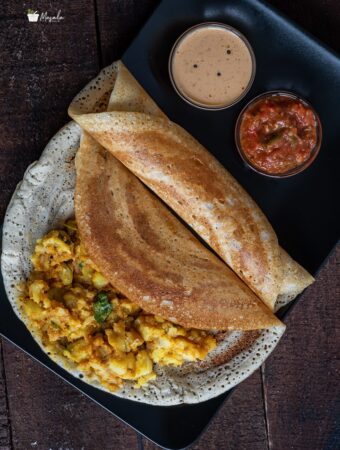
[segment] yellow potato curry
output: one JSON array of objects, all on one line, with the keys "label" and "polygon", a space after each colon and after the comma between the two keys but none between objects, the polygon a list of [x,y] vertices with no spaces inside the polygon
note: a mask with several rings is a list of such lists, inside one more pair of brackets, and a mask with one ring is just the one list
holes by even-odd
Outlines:
[{"label": "yellow potato curry", "polygon": [[109,390],[114,391],[122,387],[124,380],[133,380],[136,388],[156,378],[153,364],[179,366],[188,361],[203,360],[209,351],[216,347],[216,341],[208,332],[194,329],[187,329],[144,311],[116,290],[101,273],[88,256],[81,242],[75,221],[67,221],[62,229],[53,230],[37,241],[32,259],[33,270],[25,286],[20,302],[30,330],[39,338],[47,352],[55,359],[62,355],[67,360],[89,379],[97,381]]}]

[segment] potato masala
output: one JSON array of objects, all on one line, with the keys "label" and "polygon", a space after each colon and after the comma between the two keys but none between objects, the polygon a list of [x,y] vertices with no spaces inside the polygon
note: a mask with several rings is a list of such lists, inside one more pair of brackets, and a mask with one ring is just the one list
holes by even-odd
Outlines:
[{"label": "potato masala", "polygon": [[98,269],[88,256],[80,238],[75,220],[65,222],[64,228],[51,231],[37,241],[32,259],[33,271],[24,286],[20,301],[29,329],[38,337],[46,351],[55,359],[61,356],[68,361],[89,379],[95,380],[112,392],[123,386],[124,380],[133,380],[136,389],[157,377],[153,365],[168,366],[179,366],[188,361],[203,360],[216,345],[215,338],[205,331],[193,329],[187,329],[144,311],[114,288]]}]

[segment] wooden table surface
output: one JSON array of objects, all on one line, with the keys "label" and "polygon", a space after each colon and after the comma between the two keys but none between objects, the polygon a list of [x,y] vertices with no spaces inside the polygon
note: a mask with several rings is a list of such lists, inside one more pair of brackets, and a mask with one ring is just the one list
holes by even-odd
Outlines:
[{"label": "wooden table surface", "polygon": [[[0,91],[1,95],[0,112],[1,139],[0,144],[0,214],[3,214],[16,184],[21,179],[28,164],[37,159],[47,142],[68,119],[66,111],[71,99],[104,66],[119,58],[158,2],[157,0],[35,0],[30,2],[2,0],[0,7]],[[319,274],[316,282],[304,295],[287,320],[287,331],[274,353],[260,369],[238,387],[213,421],[206,432],[194,446],[194,450],[268,450],[334,450],[340,448],[339,416],[339,345],[340,315],[339,274],[340,248],[332,254]],[[36,450],[154,450],[156,447],[10,344],[3,340],[0,347],[0,449]],[[340,52],[340,0],[271,0],[274,4],[335,50]],[[24,12],[29,8],[56,14],[59,9],[64,18],[59,24],[30,24]]]}]

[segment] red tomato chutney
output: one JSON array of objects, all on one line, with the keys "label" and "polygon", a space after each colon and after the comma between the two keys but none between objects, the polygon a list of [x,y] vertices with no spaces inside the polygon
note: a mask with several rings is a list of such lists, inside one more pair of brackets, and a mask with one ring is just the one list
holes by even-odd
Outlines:
[{"label": "red tomato chutney", "polygon": [[266,173],[275,175],[283,174],[305,163],[309,158],[317,143],[318,124],[316,116],[312,109],[305,103],[298,99],[285,94],[272,94],[259,100],[247,108],[243,114],[240,127],[240,142],[244,155],[254,167]]}]

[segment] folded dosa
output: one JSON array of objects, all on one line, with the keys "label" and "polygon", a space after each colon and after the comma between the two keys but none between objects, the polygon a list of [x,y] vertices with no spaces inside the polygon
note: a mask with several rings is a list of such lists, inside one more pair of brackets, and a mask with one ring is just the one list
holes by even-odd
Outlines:
[{"label": "folded dosa", "polygon": [[121,163],[89,136],[84,133],[76,158],[76,174],[75,210],[77,222],[82,239],[91,258],[114,286],[146,311],[168,319],[187,327],[215,330],[252,330],[268,328],[281,323],[243,282],[217,257],[204,247],[180,221],[127,169]]},{"label": "folded dosa", "polygon": [[[46,348],[39,335],[34,332],[27,321],[26,315],[18,298],[22,296],[22,287],[32,269],[31,258],[36,240],[49,231],[62,225],[67,218],[74,217],[74,196],[76,176],[74,160],[78,148],[82,130],[75,122],[71,122],[58,132],[47,145],[39,160],[29,167],[14,193],[4,218],[1,268],[4,284],[8,298],[17,316],[25,323],[40,346],[46,353]],[[229,331],[214,333],[218,343],[217,347],[209,353],[204,361],[189,362],[179,367],[155,366],[157,379],[141,389],[136,390],[134,381],[127,380],[124,388],[114,394],[124,398],[156,405],[172,405],[182,403],[195,403],[208,400],[230,389],[243,380],[261,365],[276,346],[285,329],[284,325],[280,324],[267,330],[241,331]],[[105,386],[96,382],[92,377],[88,377],[64,356],[51,354],[49,356],[71,374],[96,388],[106,390]]]},{"label": "folded dosa", "polygon": [[111,95],[109,105],[109,112],[97,113],[94,106],[96,95],[100,98],[101,93],[91,91],[89,86],[76,97],[69,109],[69,114],[88,132],[152,190],[203,238],[207,243],[265,303],[271,309],[284,304],[291,300],[307,286],[313,282],[313,277],[280,248],[274,231],[262,211],[240,185],[216,159],[184,129],[167,119],[158,107],[121,63],[115,63],[98,77],[108,80],[107,94]]}]

